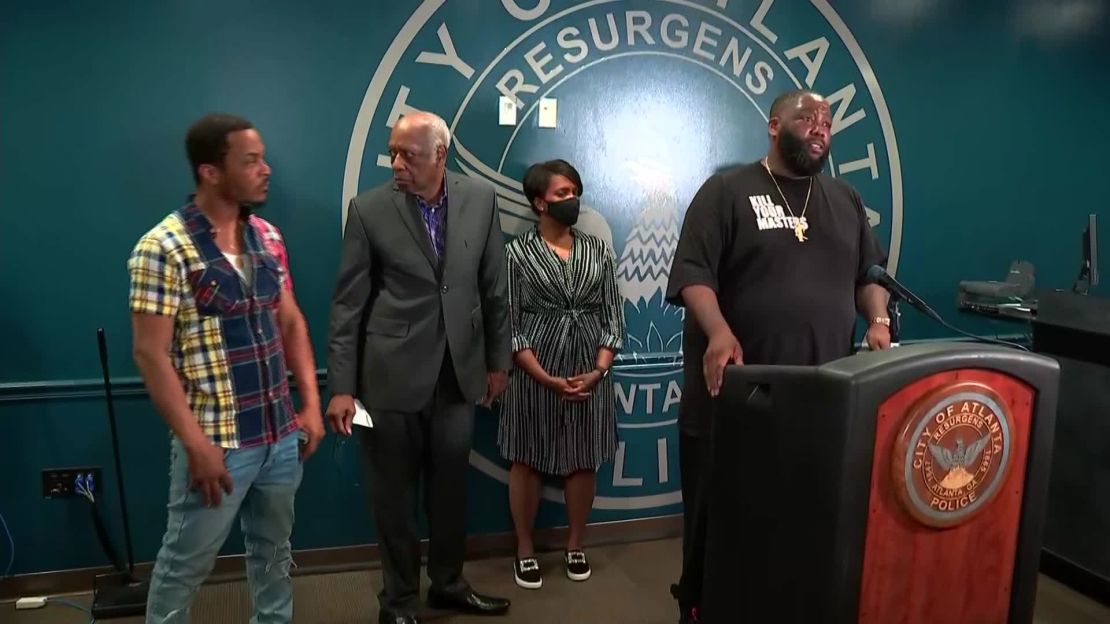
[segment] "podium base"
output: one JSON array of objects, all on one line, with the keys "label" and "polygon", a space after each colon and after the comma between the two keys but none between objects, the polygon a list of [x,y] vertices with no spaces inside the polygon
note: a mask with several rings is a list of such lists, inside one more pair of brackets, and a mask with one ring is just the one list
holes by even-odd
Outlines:
[{"label": "podium base", "polygon": [[126,573],[115,573],[96,576],[94,582],[94,596],[91,611],[92,616],[97,620],[144,615],[146,611],[146,604],[149,587],[149,582],[136,579]]}]

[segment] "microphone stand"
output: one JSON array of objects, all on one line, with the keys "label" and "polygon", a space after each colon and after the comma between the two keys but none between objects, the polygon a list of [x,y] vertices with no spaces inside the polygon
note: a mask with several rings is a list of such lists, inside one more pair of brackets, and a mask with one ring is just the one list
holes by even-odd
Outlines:
[{"label": "microphone stand", "polygon": [[[919,297],[910,292],[918,301],[906,300],[923,313],[939,323],[943,326],[952,331],[976,341],[1010,347],[1025,351],[1031,351],[1026,347],[1020,344],[995,338],[984,337],[975,335],[960,329],[945,321],[941,316]],[[889,293],[888,312],[894,305],[894,311],[891,315],[891,327],[892,345],[895,341],[895,329],[896,317],[899,317],[899,324],[898,331],[900,335],[900,316],[897,308],[898,304],[903,298],[893,288],[883,287]],[[917,302],[921,305],[913,305]]]},{"label": "microphone stand", "polygon": [[119,449],[118,435],[108,367],[107,348],[104,328],[98,328],[97,332],[99,352],[103,378],[116,476],[125,541],[127,568],[114,573],[97,575],[94,580],[94,596],[90,614],[97,620],[119,617],[126,617],[145,614],[148,589],[148,583],[137,579],[134,574],[134,565],[129,522]]},{"label": "microphone stand", "polygon": [[899,305],[901,298],[892,293],[889,298],[887,307],[890,324],[891,345],[896,346],[900,344],[901,328],[901,315]]}]

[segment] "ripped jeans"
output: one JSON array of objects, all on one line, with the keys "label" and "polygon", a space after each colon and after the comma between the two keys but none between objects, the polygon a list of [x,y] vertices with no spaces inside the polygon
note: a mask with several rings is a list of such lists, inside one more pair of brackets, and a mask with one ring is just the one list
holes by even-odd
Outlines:
[{"label": "ripped jeans", "polygon": [[292,587],[289,572],[291,556],[289,539],[294,521],[294,498],[302,476],[298,447],[298,436],[295,431],[272,445],[225,451],[225,464],[233,483],[232,494],[224,494],[219,508],[205,507],[201,495],[189,489],[190,479],[186,452],[177,437],[172,440],[170,482],[167,527],[151,578],[146,617],[147,624],[188,623],[191,604],[199,587],[211,572],[218,554],[238,514],[244,539],[247,574],[255,611],[251,624],[283,624],[292,621]]}]

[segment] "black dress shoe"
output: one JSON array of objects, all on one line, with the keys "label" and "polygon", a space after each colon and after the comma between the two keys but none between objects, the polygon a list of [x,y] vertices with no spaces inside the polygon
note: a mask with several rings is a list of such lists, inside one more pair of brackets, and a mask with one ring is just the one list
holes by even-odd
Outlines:
[{"label": "black dress shoe", "polygon": [[379,615],[379,624],[419,624],[419,622],[415,615],[409,614],[395,613],[381,608]]},{"label": "black dress shoe", "polygon": [[457,592],[444,593],[428,590],[428,605],[434,608],[456,610],[476,615],[502,615],[508,611],[510,604],[510,600],[482,595],[470,589]]}]

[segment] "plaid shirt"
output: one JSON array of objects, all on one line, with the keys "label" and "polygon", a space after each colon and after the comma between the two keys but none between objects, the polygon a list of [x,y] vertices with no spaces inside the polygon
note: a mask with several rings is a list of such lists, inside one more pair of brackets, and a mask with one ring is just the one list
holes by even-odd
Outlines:
[{"label": "plaid shirt", "polygon": [[249,288],[217,247],[209,219],[191,202],[173,213],[142,237],[129,258],[130,288],[129,303],[131,312],[174,317],[174,331],[170,357],[180,378],[191,409],[206,436],[221,448],[242,448],[272,443],[297,429],[288,383],[284,352],[276,313],[283,289],[292,289],[283,239],[277,228],[255,215],[249,216],[244,230],[245,250],[253,266]]},{"label": "plaid shirt", "polygon": [[416,200],[426,227],[428,231],[437,262],[441,263],[445,246],[446,222],[446,215],[448,207],[446,175],[441,190],[440,198],[436,203],[430,204],[421,197],[416,195]]}]

